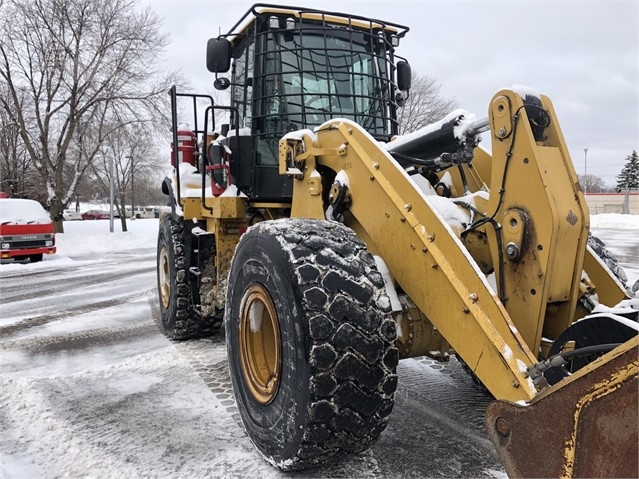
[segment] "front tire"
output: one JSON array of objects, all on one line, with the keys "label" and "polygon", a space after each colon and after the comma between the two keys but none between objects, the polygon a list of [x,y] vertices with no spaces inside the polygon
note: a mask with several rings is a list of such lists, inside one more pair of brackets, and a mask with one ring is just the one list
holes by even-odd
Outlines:
[{"label": "front tire", "polygon": [[339,223],[314,220],[290,219],[258,223],[241,238],[232,263],[228,283],[225,323],[230,373],[236,400],[247,433],[262,455],[275,466],[287,470],[317,466],[343,455],[361,452],[371,445],[385,428],[393,406],[393,397],[397,384],[396,368],[399,353],[394,346],[396,327],[389,315],[389,300],[385,293],[383,278],[376,268],[374,259],[352,231]]},{"label": "front tire", "polygon": [[30,262],[33,263],[39,262],[42,261],[43,257],[43,254],[41,253],[39,254],[34,254],[29,256]]}]

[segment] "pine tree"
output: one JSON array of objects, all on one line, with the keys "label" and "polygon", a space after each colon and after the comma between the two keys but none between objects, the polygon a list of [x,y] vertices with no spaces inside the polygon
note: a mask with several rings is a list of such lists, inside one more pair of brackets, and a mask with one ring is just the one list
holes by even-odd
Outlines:
[{"label": "pine tree", "polygon": [[617,177],[617,191],[619,192],[629,190],[635,190],[639,189],[639,155],[636,150],[633,150],[632,154],[626,157],[627,162],[622,169],[621,173]]}]

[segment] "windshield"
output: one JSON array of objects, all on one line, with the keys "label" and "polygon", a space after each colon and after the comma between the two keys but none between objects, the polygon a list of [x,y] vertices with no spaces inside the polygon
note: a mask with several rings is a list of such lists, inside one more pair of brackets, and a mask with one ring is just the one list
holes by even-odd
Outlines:
[{"label": "windshield", "polygon": [[371,32],[360,32],[342,28],[304,24],[293,30],[268,31],[263,34],[264,47],[255,59],[261,73],[258,83],[263,85],[262,92],[254,92],[259,114],[254,116],[260,133],[272,133],[280,135],[289,131],[318,126],[332,118],[348,118],[360,124],[374,137],[385,140],[390,136],[392,119],[392,95],[389,79],[389,62],[384,41]]}]

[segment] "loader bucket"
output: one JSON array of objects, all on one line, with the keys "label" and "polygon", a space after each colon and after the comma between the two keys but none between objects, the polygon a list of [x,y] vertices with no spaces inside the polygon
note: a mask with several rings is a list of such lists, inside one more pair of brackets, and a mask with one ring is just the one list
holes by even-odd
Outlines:
[{"label": "loader bucket", "polygon": [[509,477],[599,477],[639,477],[638,456],[638,387],[639,365],[638,353],[639,337],[635,337],[540,394],[527,405],[520,405],[501,400],[495,401],[489,406],[486,415],[488,434],[498,453]]}]

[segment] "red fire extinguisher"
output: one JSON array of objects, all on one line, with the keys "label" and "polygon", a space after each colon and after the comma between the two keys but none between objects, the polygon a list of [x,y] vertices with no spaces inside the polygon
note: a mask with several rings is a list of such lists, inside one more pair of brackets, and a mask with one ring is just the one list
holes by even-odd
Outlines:
[{"label": "red fire extinguisher", "polygon": [[[179,163],[185,162],[195,166],[196,136],[194,132],[185,124],[180,124],[177,131],[178,149],[178,159]],[[172,166],[175,166],[174,161],[174,146],[172,141],[171,146],[171,162]]]}]

